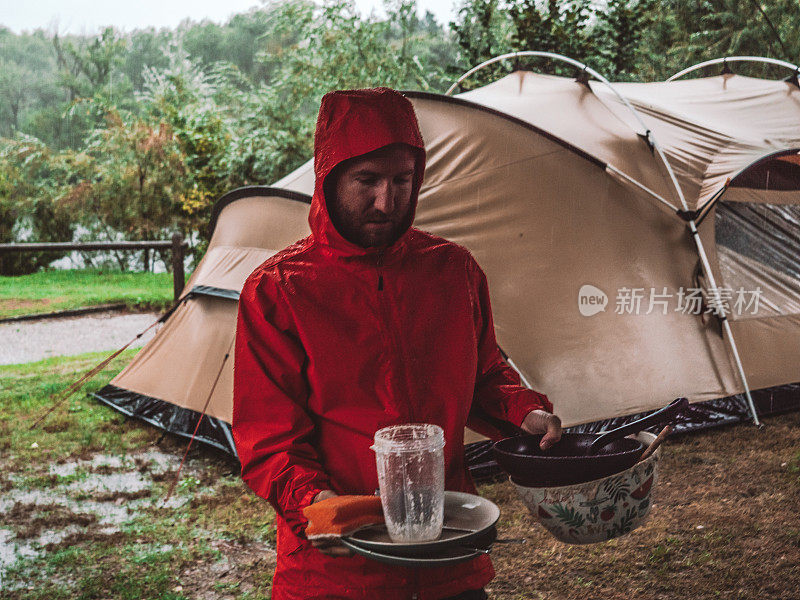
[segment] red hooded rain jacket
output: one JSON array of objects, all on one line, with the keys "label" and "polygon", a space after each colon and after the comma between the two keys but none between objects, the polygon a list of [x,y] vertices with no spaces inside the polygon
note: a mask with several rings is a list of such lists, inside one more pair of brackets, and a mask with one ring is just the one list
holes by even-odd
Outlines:
[{"label": "red hooded rain jacket", "polygon": [[[452,567],[419,569],[386,565],[359,556],[331,558],[314,549],[305,537],[302,511],[321,490],[331,489],[340,494],[372,494],[378,486],[374,453],[369,448],[376,430],[394,424],[420,422],[437,424],[444,429],[446,489],[475,492],[464,463],[463,432],[473,401],[491,415],[519,425],[531,409],[553,410],[546,397],[520,386],[519,376],[502,361],[495,339],[486,278],[467,249],[410,227],[424,171],[425,150],[411,103],[396,92],[383,88],[330,93],[323,98],[315,138],[315,189],[309,218],[312,234],[272,257],[251,274],[241,292],[235,351],[233,433],[242,466],[242,477],[255,493],[268,500],[277,512],[278,556],[272,591],[274,600],[316,598],[440,599],[483,586],[495,575],[487,555]],[[416,149],[417,162],[408,227],[394,245],[382,250],[354,245],[341,236],[330,221],[323,192],[323,180],[340,162],[400,141]]]}]

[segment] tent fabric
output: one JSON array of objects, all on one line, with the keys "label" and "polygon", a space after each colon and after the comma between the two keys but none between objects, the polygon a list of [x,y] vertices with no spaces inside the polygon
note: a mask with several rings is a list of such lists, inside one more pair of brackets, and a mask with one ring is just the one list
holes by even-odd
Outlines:
[{"label": "tent fabric", "polygon": [[[614,83],[614,87],[637,109],[674,168],[689,208],[697,208],[723,188],[728,178],[732,178],[763,157],[778,152],[800,148],[800,89],[788,82],[755,79],[732,74],[709,78],[650,83]],[[621,171],[680,209],[680,200],[664,166],[640,137],[645,134],[632,114],[604,84],[594,81],[584,84],[572,79],[517,71],[487,86],[455,96],[522,121]],[[313,180],[312,164],[308,163],[274,184],[288,189],[307,192]]]},{"label": "tent fabric", "polygon": [[309,205],[304,202],[304,196],[267,188],[252,188],[244,195],[240,192],[221,198],[217,205],[222,206],[207,252],[187,283],[185,296],[204,286],[222,291],[216,295],[198,294],[180,305],[156,335],[112,382],[116,386],[151,398],[164,399],[182,408],[201,411],[217,375],[222,370],[206,412],[210,416],[230,424],[232,413],[232,360],[223,361],[233,339],[237,310],[236,300],[246,277],[260,264],[279,250],[307,234],[307,216]]},{"label": "tent fabric", "polygon": [[172,403],[133,392],[108,384],[93,394],[95,398],[128,416],[136,418],[162,429],[166,432],[186,438],[194,438],[198,441],[235,457],[237,454],[229,423],[194,410],[177,407]]},{"label": "tent fabric", "polygon": [[207,252],[187,283],[186,289],[191,290],[194,286],[203,285],[240,291],[247,276],[257,267],[279,250],[309,234],[307,219],[311,196],[274,188],[252,187],[237,190],[226,195],[217,202],[217,211],[212,219],[213,231]]},{"label": "tent fabric", "polygon": [[[644,116],[645,122],[652,130],[676,170],[690,209],[701,205],[721,189],[728,178],[733,177],[764,156],[780,151],[800,148],[800,88],[789,82],[756,79],[734,74],[725,74],[714,77],[652,83],[620,83],[614,85]],[[591,86],[618,115],[624,112],[618,100],[595,82]]]},{"label": "tent fabric", "polygon": [[[204,296],[190,299],[181,305],[121,373],[110,383],[148,397],[167,400],[176,406],[200,412],[208,400],[207,415],[230,423],[232,413],[232,358],[224,358],[231,350],[235,330],[237,303],[227,299]],[[213,387],[219,373],[218,383]]]},{"label": "tent fabric", "polygon": [[[653,410],[682,395],[696,402],[731,396],[743,391],[716,320],[675,310],[677,290],[694,287],[699,256],[684,221],[643,189],[614,174],[617,169],[679,208],[679,200],[665,169],[632,123],[630,114],[603,85],[528,73],[517,73],[456,98],[411,91],[429,157],[414,225],[468,247],[488,276],[498,341],[525,379],[552,399],[566,427]],[[797,189],[724,186],[766,155],[793,167],[800,140],[800,90],[786,83],[726,75],[706,79],[652,84],[615,84],[641,112],[673,164],[690,208],[698,206],[721,189],[725,192],[699,229],[716,277],[724,284],[738,277],[744,286],[763,282],[765,300],[786,308],[731,323],[751,387],[763,388],[800,381],[800,317],[792,307],[799,302],[796,283],[773,274],[765,263],[717,241],[717,216],[741,201],[767,206],[796,245],[797,231],[788,219],[800,202]],[[238,291],[250,271],[276,251],[309,234],[305,198],[314,191],[313,164],[309,161],[268,188],[251,188],[220,204],[209,249],[186,287]],[[236,300],[198,294],[186,302],[113,382],[114,386],[197,411],[201,410],[233,334]],[[208,408],[210,416],[230,422],[230,364],[224,367]],[[605,297],[605,309],[586,317],[580,312],[579,293],[588,284]],[[776,225],[752,220],[753,235],[766,240]],[[667,307],[648,301],[664,291],[672,294]],[[642,292],[637,312],[624,290]]]}]

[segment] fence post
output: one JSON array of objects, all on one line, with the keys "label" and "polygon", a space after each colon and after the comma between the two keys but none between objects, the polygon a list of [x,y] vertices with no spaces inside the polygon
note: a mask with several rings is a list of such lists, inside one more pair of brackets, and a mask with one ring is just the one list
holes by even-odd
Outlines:
[{"label": "fence post", "polygon": [[184,249],[183,236],[179,233],[172,234],[172,256],[173,278],[174,300],[178,300],[184,288]]}]

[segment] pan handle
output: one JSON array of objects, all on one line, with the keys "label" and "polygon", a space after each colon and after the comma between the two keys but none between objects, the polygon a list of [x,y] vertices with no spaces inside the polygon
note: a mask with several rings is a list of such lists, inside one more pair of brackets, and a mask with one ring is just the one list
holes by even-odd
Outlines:
[{"label": "pan handle", "polygon": [[467,426],[481,434],[495,441],[507,437],[514,437],[527,434],[527,432],[509,422],[500,419],[489,415],[486,411],[476,404],[473,404],[468,419]]},{"label": "pan handle", "polygon": [[595,439],[588,448],[587,454],[590,455],[596,454],[602,447],[611,442],[633,433],[637,433],[648,427],[662,423],[666,421],[672,421],[681,413],[685,410],[689,403],[687,398],[678,398],[665,407],[643,418],[623,426],[604,433]]}]

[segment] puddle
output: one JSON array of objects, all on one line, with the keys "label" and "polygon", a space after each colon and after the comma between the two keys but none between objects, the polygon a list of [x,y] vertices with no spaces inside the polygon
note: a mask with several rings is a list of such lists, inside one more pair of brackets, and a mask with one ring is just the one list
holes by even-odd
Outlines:
[{"label": "puddle", "polygon": [[92,472],[97,471],[102,471],[106,472],[116,470],[135,469],[154,474],[159,474],[176,469],[180,463],[180,457],[153,450],[125,456],[97,454],[90,460],[78,460],[50,465],[49,474],[61,477],[66,477],[74,475],[80,471]]},{"label": "puddle", "polygon": [[[182,506],[191,499],[174,494],[166,504],[161,497],[153,498],[149,497],[130,499],[121,496],[122,502],[116,500],[98,501],[88,498],[76,499],[71,493],[65,493],[60,490],[108,493],[118,492],[123,493],[148,489],[151,483],[140,477],[137,472],[136,477],[96,476],[91,480],[76,482],[53,489],[12,490],[4,494],[0,500],[0,514],[9,511],[17,502],[27,505],[45,506],[56,504],[77,513],[91,513],[97,516],[99,525],[114,525],[118,526],[135,517],[139,509],[146,507],[176,508]],[[136,481],[136,489],[123,487],[122,483]]]},{"label": "puddle", "polygon": [[58,544],[70,535],[80,532],[81,527],[74,525],[70,525],[64,528],[56,530],[46,530],[40,533],[35,539],[18,539],[13,531],[6,529],[0,529],[0,590],[8,589],[10,591],[15,588],[5,586],[5,576],[8,569],[22,559],[29,558],[34,558],[40,555],[47,544]]},{"label": "puddle", "polygon": [[[165,504],[163,496],[151,497],[149,492],[157,481],[166,481],[164,475],[176,470],[180,463],[180,457],[154,450],[123,456],[98,454],[87,460],[76,460],[48,466],[49,474],[56,477],[71,477],[70,481],[44,488],[12,489],[0,495],[0,515],[6,523],[10,522],[9,516],[17,503],[27,507],[41,507],[46,510],[54,505],[76,514],[92,514],[97,520],[88,526],[70,524],[54,529],[46,529],[29,539],[19,538],[14,530],[5,527],[0,530],[0,589],[4,589],[3,584],[7,570],[21,560],[41,556],[48,544],[58,544],[73,534],[90,532],[105,535],[112,535],[118,532],[125,523],[134,519],[146,508],[178,508],[190,501],[190,495],[182,495],[179,489]],[[191,477],[198,471],[188,461],[181,476],[182,480]],[[9,479],[13,482],[21,480],[12,474]],[[202,493],[204,489],[194,489],[193,494]],[[71,476],[81,476],[76,480]],[[165,547],[159,551],[170,550]]]},{"label": "puddle", "polygon": [[152,478],[147,478],[141,473],[136,471],[131,472],[123,472],[110,474],[90,475],[84,480],[74,482],[68,485],[66,489],[72,492],[94,492],[117,493],[135,493],[150,488],[152,484]]},{"label": "puddle", "polygon": [[150,472],[160,474],[170,470],[177,469],[181,462],[181,458],[174,455],[152,450],[134,455],[134,458],[144,462],[146,464],[150,465]]},{"label": "puddle", "polygon": [[133,468],[135,465],[131,458],[112,455],[96,455],[90,460],[79,460],[50,465],[49,470],[49,474],[61,477],[65,477],[73,475],[80,471],[93,471],[99,468],[103,468],[115,470],[120,469]]},{"label": "puddle", "polygon": [[39,551],[33,547],[33,543],[28,540],[17,540],[14,532],[6,529],[0,529],[0,589],[4,589],[3,586],[6,570],[22,558],[32,558],[38,555]]}]

